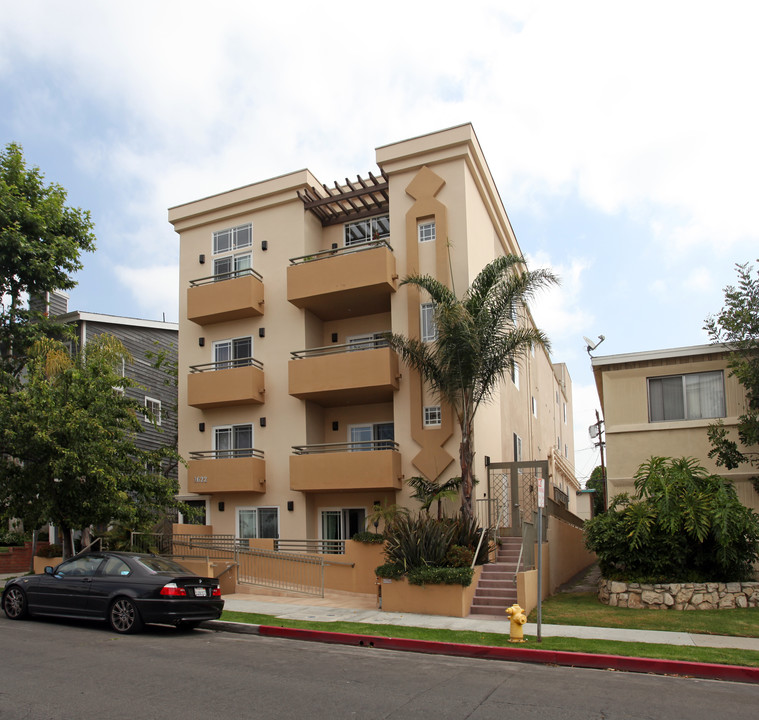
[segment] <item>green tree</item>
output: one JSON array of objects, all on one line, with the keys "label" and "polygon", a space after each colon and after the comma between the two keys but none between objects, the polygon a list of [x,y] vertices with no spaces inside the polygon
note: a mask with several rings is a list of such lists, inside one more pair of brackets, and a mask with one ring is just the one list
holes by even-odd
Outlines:
[{"label": "green tree", "polygon": [[521,312],[538,290],[558,281],[549,270],[527,271],[523,258],[510,255],[495,259],[483,268],[461,299],[443,283],[430,275],[410,275],[401,282],[426,291],[433,302],[438,339],[428,342],[393,334],[388,336],[389,343],[409,366],[417,370],[438,398],[454,410],[460,430],[459,458],[462,482],[462,511],[467,519],[472,513],[474,443],[473,432],[475,415],[481,404],[490,401],[503,378],[529,349],[537,345],[549,346],[547,337],[528,322],[519,326],[517,318],[527,314]]},{"label": "green tree", "polygon": [[49,339],[38,341],[30,353],[23,385],[14,393],[0,395],[0,505],[5,513],[23,519],[33,527],[49,521],[59,527],[67,544],[64,548],[65,555],[72,553],[69,530],[115,521],[134,529],[141,529],[152,524],[169,507],[178,507],[174,497],[178,489],[177,481],[154,471],[158,463],[172,456],[168,449],[159,458],[158,453],[142,451],[135,444],[136,434],[142,431],[141,416],[148,412],[137,401],[128,397],[124,391],[135,384],[120,374],[122,360],[131,360],[123,345],[112,336],[102,335],[88,343],[79,355],[71,357],[62,343]]},{"label": "green tree", "polygon": [[659,580],[672,582],[737,581],[753,579],[753,564],[759,557],[759,516],[740,502],[732,483],[720,476],[710,474],[692,458],[677,459],[654,457],[639,467],[635,477],[635,496],[619,495],[614,498],[608,510],[585,524],[586,546],[598,554],[600,569],[606,577],[634,580]]},{"label": "green tree", "polygon": [[442,519],[442,501],[446,499],[454,499],[458,497],[462,479],[459,477],[455,477],[443,482],[439,480],[430,480],[426,477],[416,476],[409,479],[407,483],[413,490],[411,497],[419,501],[423,510],[428,514],[430,508],[434,502],[437,502],[437,520]]},{"label": "green tree", "polygon": [[605,478],[604,474],[605,470],[600,466],[596,466],[590,476],[586,483],[586,487],[595,491],[593,498],[593,516],[597,516],[605,511],[604,505],[605,489]]},{"label": "green tree", "polygon": [[76,286],[72,275],[82,267],[79,258],[81,252],[92,252],[95,246],[92,223],[88,212],[65,205],[67,193],[59,184],[46,184],[39,168],[26,166],[21,147],[11,142],[0,154],[0,370],[5,373],[5,385],[19,374],[24,364],[26,353],[36,339],[61,328],[47,318],[26,308],[26,296],[54,290],[65,290]]},{"label": "green tree", "polygon": [[[745,464],[759,467],[759,392],[759,271],[752,276],[753,267],[748,264],[737,264],[738,286],[725,287],[725,305],[719,313],[708,318],[705,327],[712,341],[725,344],[732,352],[729,362],[730,374],[736,377],[745,390],[746,402],[745,412],[738,419],[738,441],[731,437],[721,421],[710,425],[708,433],[712,448],[709,453],[709,458],[714,458],[718,466],[733,469]],[[759,478],[753,477],[754,488],[759,492]]]}]

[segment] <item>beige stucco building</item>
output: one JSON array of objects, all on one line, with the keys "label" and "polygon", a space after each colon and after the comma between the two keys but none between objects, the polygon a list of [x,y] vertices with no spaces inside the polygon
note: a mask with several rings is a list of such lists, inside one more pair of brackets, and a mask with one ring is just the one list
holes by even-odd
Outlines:
[{"label": "beige stucco building", "polygon": [[750,481],[751,467],[728,470],[719,467],[707,456],[711,447],[707,435],[708,426],[720,419],[734,436],[738,418],[746,409],[745,391],[736,378],[731,376],[728,367],[729,352],[723,345],[704,345],[593,358],[592,365],[605,422],[607,457],[608,498],[622,492],[634,493],[633,476],[640,465],[652,456],[673,457],[693,457],[708,470],[732,479],[742,503],[759,511],[759,498]]},{"label": "beige stucco building", "polygon": [[[444,479],[458,474],[458,437],[453,416],[426,392],[418,376],[402,365],[380,336],[388,331],[429,339],[435,332],[426,298],[398,282],[411,271],[432,274],[461,294],[484,265],[500,254],[522,254],[472,126],[467,124],[376,149],[377,173],[328,187],[305,169],[171,208],[168,217],[180,237],[179,450],[189,463],[180,480],[182,497],[205,504],[207,521],[216,533],[247,537],[343,539],[362,529],[374,503],[400,503],[416,509],[404,480],[417,475]],[[567,369],[538,348],[503,384],[495,402],[479,409],[475,428],[477,500],[488,500],[487,461],[550,460],[551,494],[573,510],[578,485],[570,464],[574,454],[571,381]]]}]

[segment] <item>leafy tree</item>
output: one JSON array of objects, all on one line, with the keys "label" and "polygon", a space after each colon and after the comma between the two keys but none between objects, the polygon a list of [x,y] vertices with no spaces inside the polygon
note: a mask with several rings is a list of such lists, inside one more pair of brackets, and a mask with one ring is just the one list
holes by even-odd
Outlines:
[{"label": "leafy tree", "polygon": [[65,290],[76,286],[72,275],[82,267],[79,258],[81,252],[92,252],[95,246],[92,223],[88,212],[65,205],[67,193],[59,184],[46,184],[39,168],[26,166],[21,147],[11,142],[0,154],[0,368],[5,374],[5,385],[21,371],[27,351],[35,340],[62,328],[45,317],[26,308],[26,296],[54,290]]},{"label": "leafy tree", "polygon": [[[759,467],[759,407],[759,271],[752,277],[752,267],[748,264],[737,264],[738,286],[726,286],[725,291],[725,306],[718,314],[707,319],[705,327],[712,341],[726,344],[732,352],[729,362],[730,371],[745,389],[746,399],[746,411],[738,419],[738,443],[731,437],[721,421],[709,426],[708,434],[712,447],[708,457],[714,458],[719,466],[734,469],[745,464]],[[759,492],[759,478],[753,477],[754,488]]]},{"label": "leafy tree", "polygon": [[455,477],[443,482],[439,480],[430,480],[424,477],[416,476],[409,479],[407,483],[414,491],[411,496],[420,502],[423,510],[428,514],[431,506],[434,502],[437,502],[437,518],[439,521],[442,517],[442,501],[446,499],[454,499],[458,497],[462,479],[459,477]]},{"label": "leafy tree", "polygon": [[410,275],[400,283],[411,285],[427,292],[434,303],[437,338],[432,343],[393,334],[388,336],[389,343],[409,366],[417,370],[433,392],[454,410],[460,429],[459,458],[462,482],[462,513],[471,518],[474,451],[473,424],[476,413],[481,404],[491,400],[501,381],[523,354],[535,345],[549,346],[547,337],[528,323],[522,326],[516,324],[516,318],[538,290],[558,281],[549,270],[527,271],[522,257],[508,255],[496,259],[484,267],[461,299],[443,283],[430,275]]},{"label": "leafy tree", "polygon": [[62,529],[65,544],[64,554],[72,553],[69,530],[115,521],[140,529],[153,523],[166,508],[179,506],[173,497],[179,488],[176,479],[167,478],[150,469],[172,454],[168,449],[161,458],[156,451],[142,451],[135,444],[136,433],[142,432],[141,416],[148,411],[123,392],[135,382],[120,375],[121,361],[130,359],[123,345],[112,336],[102,335],[88,343],[79,355],[72,357],[60,342],[48,339],[36,343],[30,354],[23,385],[14,393],[0,395],[0,505],[5,513],[20,518],[34,528],[49,521]]},{"label": "leafy tree", "polygon": [[605,511],[604,505],[605,485],[604,469],[600,466],[596,466],[590,476],[586,483],[586,487],[595,490],[593,497],[593,517],[597,516]]},{"label": "leafy tree", "polygon": [[753,564],[759,557],[759,516],[741,503],[731,482],[718,475],[711,475],[692,458],[677,459],[654,457],[639,467],[635,477],[636,496],[617,495],[606,512],[585,523],[586,546],[598,555],[601,571],[606,577],[627,579],[677,582],[698,581],[736,581],[753,579]]}]

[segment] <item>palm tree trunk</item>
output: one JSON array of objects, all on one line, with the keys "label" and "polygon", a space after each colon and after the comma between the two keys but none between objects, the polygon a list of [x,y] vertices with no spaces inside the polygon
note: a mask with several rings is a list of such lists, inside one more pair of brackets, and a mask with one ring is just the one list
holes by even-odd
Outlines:
[{"label": "palm tree trunk", "polygon": [[471,424],[466,422],[462,424],[462,437],[460,445],[460,462],[462,482],[462,513],[465,519],[469,520],[472,516],[473,469],[474,452],[473,451],[473,440]]}]

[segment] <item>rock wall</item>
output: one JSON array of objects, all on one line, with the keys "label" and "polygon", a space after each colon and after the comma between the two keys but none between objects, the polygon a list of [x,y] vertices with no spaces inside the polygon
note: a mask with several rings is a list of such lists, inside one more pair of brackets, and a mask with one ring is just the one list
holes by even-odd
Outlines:
[{"label": "rock wall", "polygon": [[759,582],[705,583],[663,583],[651,584],[629,583],[609,580],[602,578],[599,584],[598,596],[600,601],[611,606],[634,608],[686,610],[744,608],[759,606]]}]

